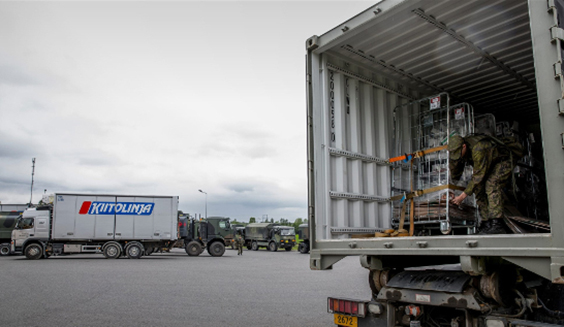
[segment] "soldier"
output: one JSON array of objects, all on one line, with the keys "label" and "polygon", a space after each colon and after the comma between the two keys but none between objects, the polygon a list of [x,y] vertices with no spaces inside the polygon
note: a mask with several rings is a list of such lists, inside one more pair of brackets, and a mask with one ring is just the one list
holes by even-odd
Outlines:
[{"label": "soldier", "polygon": [[238,251],[238,255],[243,255],[243,251],[244,239],[242,235],[242,231],[240,230],[239,229],[236,233],[235,240],[235,245]]},{"label": "soldier", "polygon": [[472,135],[464,137],[455,134],[449,140],[448,149],[450,153],[450,168],[453,179],[460,179],[466,163],[473,167],[473,175],[464,192],[451,201],[456,205],[460,205],[465,198],[469,195],[475,194],[482,221],[479,230],[479,234],[506,234],[503,219],[503,206],[502,189],[511,175],[514,165],[508,148],[496,142],[487,135]]}]

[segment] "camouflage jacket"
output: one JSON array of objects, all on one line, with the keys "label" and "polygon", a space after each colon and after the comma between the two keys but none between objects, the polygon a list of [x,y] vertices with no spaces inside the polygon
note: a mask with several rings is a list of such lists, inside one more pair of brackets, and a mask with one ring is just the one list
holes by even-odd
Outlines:
[{"label": "camouflage jacket", "polygon": [[242,236],[239,234],[238,233],[235,237],[235,243],[238,244],[242,245],[244,244],[244,240]]},{"label": "camouflage jacket", "polygon": [[473,168],[473,175],[464,192],[468,195],[476,193],[484,186],[486,178],[489,172],[497,162],[509,159],[509,153],[507,149],[499,146],[492,141],[485,135],[472,135],[464,138],[467,145],[466,155],[458,161],[451,161],[450,166],[452,177],[454,179],[459,179],[463,172],[465,164],[470,164]]}]

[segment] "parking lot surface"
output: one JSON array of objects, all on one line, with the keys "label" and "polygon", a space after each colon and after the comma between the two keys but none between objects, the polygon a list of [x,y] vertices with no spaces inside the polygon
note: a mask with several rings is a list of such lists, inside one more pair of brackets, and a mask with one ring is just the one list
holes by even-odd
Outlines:
[{"label": "parking lot surface", "polygon": [[205,252],[198,257],[188,257],[182,249],[175,249],[170,253],[153,255],[136,260],[125,259],[109,260],[99,254],[59,256],[35,261],[28,260],[21,256],[0,257],[0,274],[2,281],[0,307],[2,326],[333,326],[333,317],[326,312],[326,297],[333,296],[369,299],[368,271],[361,267],[357,257],[349,257],[335,264],[333,270],[313,271],[309,269],[309,255],[292,252],[245,251],[243,256],[238,256],[235,250],[226,250],[224,257],[211,257]]}]

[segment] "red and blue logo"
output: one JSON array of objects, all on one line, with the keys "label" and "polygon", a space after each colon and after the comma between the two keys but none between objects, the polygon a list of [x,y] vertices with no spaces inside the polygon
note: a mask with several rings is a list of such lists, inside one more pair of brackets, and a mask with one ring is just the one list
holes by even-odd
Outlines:
[{"label": "red and blue logo", "polygon": [[147,216],[152,214],[154,207],[154,203],[126,202],[110,202],[88,201],[84,201],[79,211],[79,214],[84,215],[136,215]]}]

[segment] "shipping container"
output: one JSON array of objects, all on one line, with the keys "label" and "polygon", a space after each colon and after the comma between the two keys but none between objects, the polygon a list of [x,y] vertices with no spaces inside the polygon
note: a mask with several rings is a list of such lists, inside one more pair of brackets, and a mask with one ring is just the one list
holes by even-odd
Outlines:
[{"label": "shipping container", "polygon": [[[306,63],[310,247],[310,267],[314,270],[329,269],[345,256],[358,256],[369,277],[372,289],[367,292],[373,304],[375,325],[392,326],[420,321],[421,315],[398,312],[399,306],[445,306],[460,309],[462,314],[443,312],[449,319],[460,319],[463,326],[477,326],[478,322],[493,326],[508,326],[511,319],[561,323],[563,319],[547,310],[563,310],[564,255],[564,83],[562,65],[564,33],[564,2],[559,0],[465,1],[428,1],[386,0],[378,3],[326,33],[306,39],[307,58]],[[513,186],[506,189],[508,209],[515,214],[515,220],[508,219],[508,227],[517,232],[500,235],[478,235],[476,228],[480,218],[456,219],[439,210],[425,223],[414,208],[414,233],[406,237],[384,237],[385,231],[399,228],[398,206],[393,202],[421,190],[401,175],[418,176],[409,161],[391,163],[390,158],[417,153],[420,143],[400,143],[416,133],[409,128],[425,128],[425,118],[437,98],[445,99],[441,107],[456,108],[463,105],[474,113],[467,133],[488,133],[500,137],[511,134],[525,146],[525,156],[513,172]],[[462,302],[450,305],[442,287],[416,292],[414,279],[430,277],[412,273],[411,285],[402,274],[415,267],[455,264],[460,271],[460,293],[477,280],[487,286],[498,287],[502,275],[513,283],[504,296],[480,293],[490,314]],[[328,301],[328,311],[336,314],[335,322],[350,326],[341,318],[356,315],[340,310],[338,301]],[[523,299],[513,292],[513,287],[534,301],[530,311],[521,312]],[[448,169],[448,156],[438,169]],[[370,318],[357,314],[362,324]],[[504,319],[490,318],[493,314],[505,315]],[[419,114],[421,123],[412,124]],[[394,280],[393,286],[387,285],[388,278]],[[447,128],[441,136],[450,136]],[[550,292],[558,293],[556,300]]]}]

